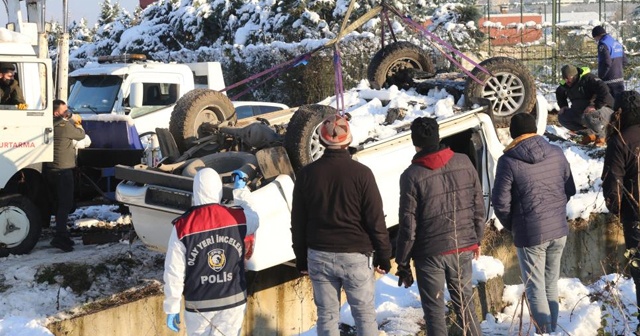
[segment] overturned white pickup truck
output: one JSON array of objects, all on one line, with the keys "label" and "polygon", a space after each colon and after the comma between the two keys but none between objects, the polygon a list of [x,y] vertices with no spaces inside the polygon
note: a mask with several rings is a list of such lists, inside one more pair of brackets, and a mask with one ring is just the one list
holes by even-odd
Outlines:
[{"label": "overturned white pickup truck", "polygon": [[[184,212],[191,204],[192,177],[200,167],[208,166],[218,170],[225,183],[225,198],[232,199],[230,175],[233,170],[240,169],[249,173],[252,199],[260,218],[260,226],[255,235],[252,256],[247,262],[247,270],[258,271],[295,259],[291,246],[290,213],[294,174],[283,161],[290,160],[294,171],[322,155],[323,149],[318,140],[317,129],[323,118],[337,111],[333,107],[322,105],[301,106],[294,114],[265,116],[274,126],[258,122],[242,127],[218,126],[216,140],[219,149],[221,143],[234,143],[246,151],[225,151],[187,159],[153,168],[145,166],[128,167],[116,166],[116,176],[124,181],[117,186],[116,198],[129,206],[134,227],[140,239],[153,249],[164,251],[168,242],[172,220]],[[392,96],[389,103],[376,98],[368,102],[361,101],[349,110],[354,138],[351,149],[354,158],[372,169],[382,195],[387,227],[391,229],[398,224],[399,176],[409,164],[415,151],[411,141],[409,127],[411,120],[420,115],[436,116],[438,107],[419,106],[422,102],[411,102],[405,118],[401,121],[396,116],[399,109],[392,107],[395,100]],[[477,169],[482,180],[488,219],[491,215],[489,195],[494,178],[495,165],[504,148],[498,137],[490,107],[482,106],[463,111],[455,106],[450,116],[439,116],[441,140],[456,152],[467,154]],[[543,132],[546,126],[547,104],[543,97],[537,96],[533,112],[537,115],[539,133]],[[361,112],[368,109],[378,110],[376,115]],[[373,129],[362,130],[362,124],[373,125]]]}]

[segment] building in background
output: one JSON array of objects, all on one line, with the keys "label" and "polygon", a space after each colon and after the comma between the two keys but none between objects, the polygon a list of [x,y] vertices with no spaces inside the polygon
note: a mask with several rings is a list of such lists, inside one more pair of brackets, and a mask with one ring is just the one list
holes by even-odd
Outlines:
[{"label": "building in background", "polygon": [[140,7],[144,9],[146,7],[152,3],[156,1],[154,0],[139,0],[139,3]]}]

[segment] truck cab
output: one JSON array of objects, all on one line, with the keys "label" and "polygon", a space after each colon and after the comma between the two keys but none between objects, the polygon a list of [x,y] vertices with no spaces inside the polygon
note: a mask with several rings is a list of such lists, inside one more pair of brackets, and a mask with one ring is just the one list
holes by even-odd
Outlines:
[{"label": "truck cab", "polygon": [[69,74],[71,88],[68,104],[73,111],[80,114],[85,119],[94,119],[101,115],[113,114],[127,116],[133,119],[138,133],[153,132],[156,127],[167,127],[175,104],[179,98],[195,88],[206,88],[214,90],[222,90],[225,84],[220,63],[212,62],[182,64],[147,61],[145,55],[133,54],[129,55],[100,57],[97,63],[91,63]]},{"label": "truck cab", "polygon": [[[53,161],[53,122],[52,101],[53,93],[51,60],[37,57],[30,37],[0,27],[0,63],[11,64],[15,70],[13,80],[17,82],[25,100],[25,104],[0,104],[0,113],[4,115],[0,123],[0,257],[10,254],[29,253],[39,238],[43,221],[49,218],[49,199],[45,181],[42,175],[42,163]],[[5,88],[7,84],[3,82],[0,87]]]}]

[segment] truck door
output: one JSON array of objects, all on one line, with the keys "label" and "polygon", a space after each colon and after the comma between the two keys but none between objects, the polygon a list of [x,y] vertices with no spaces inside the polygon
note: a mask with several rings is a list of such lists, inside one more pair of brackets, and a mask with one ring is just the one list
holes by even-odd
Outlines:
[{"label": "truck door", "polygon": [[51,61],[47,59],[29,60],[16,58],[0,57],[0,65],[5,66],[11,65],[14,70],[13,79],[5,73],[2,73],[1,84],[5,91],[12,90],[20,90],[24,99],[24,103],[20,103],[14,98],[8,99],[4,97],[0,103],[0,163],[0,188],[3,188],[10,177],[23,168],[33,164],[53,161],[53,121],[51,101],[52,92],[51,73]]}]

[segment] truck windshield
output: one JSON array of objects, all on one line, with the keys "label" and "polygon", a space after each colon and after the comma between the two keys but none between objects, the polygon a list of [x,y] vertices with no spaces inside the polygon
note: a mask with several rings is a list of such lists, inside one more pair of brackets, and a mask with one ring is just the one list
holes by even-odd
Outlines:
[{"label": "truck windshield", "polygon": [[102,76],[93,76],[77,77],[69,96],[68,106],[76,113],[89,113],[100,114],[111,113],[123,80],[120,76],[104,75]]}]

